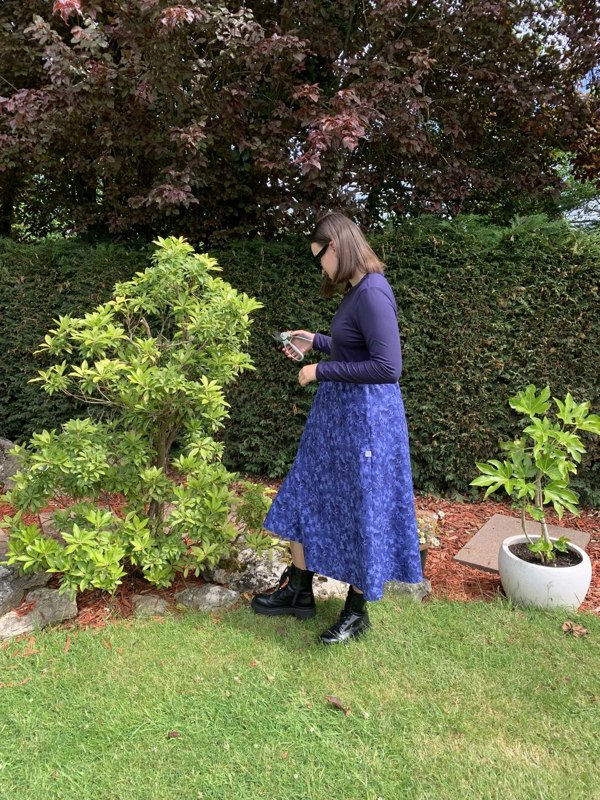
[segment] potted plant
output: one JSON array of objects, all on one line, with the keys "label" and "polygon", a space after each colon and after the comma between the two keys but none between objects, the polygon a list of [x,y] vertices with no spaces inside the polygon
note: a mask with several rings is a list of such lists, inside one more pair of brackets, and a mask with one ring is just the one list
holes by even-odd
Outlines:
[{"label": "potted plant", "polygon": [[[577,515],[579,498],[569,485],[586,450],[577,432],[582,431],[600,435],[600,416],[589,413],[589,402],[577,404],[569,392],[563,401],[553,398],[556,409],[551,413],[550,387],[539,390],[532,384],[508,400],[511,408],[524,416],[526,425],[521,436],[513,441],[500,443],[507,457],[502,461],[494,459],[476,465],[481,474],[470,483],[475,486],[486,487],[485,498],[503,488],[514,501],[513,507],[520,509],[522,536],[513,536],[503,541],[499,553],[499,574],[505,593],[516,603],[546,608],[561,607],[575,611],[583,602],[591,581],[591,562],[585,551],[564,537],[553,539],[549,536],[546,519],[546,508],[552,505],[561,519],[565,509]],[[532,535],[527,529],[527,516],[541,525],[541,535]]]},{"label": "potted plant", "polygon": [[438,521],[443,517],[443,512],[417,511],[416,515],[420,549],[421,565],[423,571],[425,568],[426,560],[429,547],[439,547],[440,544],[438,536]]}]

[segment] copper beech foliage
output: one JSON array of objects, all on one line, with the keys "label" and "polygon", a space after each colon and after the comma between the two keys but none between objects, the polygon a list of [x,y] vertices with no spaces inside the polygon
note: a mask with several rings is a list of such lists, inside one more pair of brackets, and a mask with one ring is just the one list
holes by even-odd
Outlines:
[{"label": "copper beech foliage", "polygon": [[390,215],[489,210],[506,217],[520,210],[524,198],[541,203],[559,184],[554,161],[557,150],[572,152],[581,175],[594,180],[597,95],[593,82],[581,83],[599,61],[598,10],[597,0],[302,0],[199,1],[135,0],[5,0],[0,4],[0,232],[9,233],[15,222],[37,235],[56,230],[99,231],[125,235],[172,232],[217,242],[225,237],[260,233],[270,237],[283,229],[302,228],[320,210],[334,205],[356,211],[365,223]]}]

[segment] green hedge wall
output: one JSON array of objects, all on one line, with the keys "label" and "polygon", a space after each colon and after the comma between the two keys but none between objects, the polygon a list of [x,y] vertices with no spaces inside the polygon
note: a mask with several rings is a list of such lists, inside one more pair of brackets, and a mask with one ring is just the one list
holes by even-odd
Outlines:
[{"label": "green hedge wall", "polygon": [[[578,400],[587,399],[598,409],[600,249],[599,234],[574,233],[566,224],[539,217],[523,218],[509,228],[496,227],[471,216],[450,222],[425,217],[370,239],[387,264],[387,275],[398,299],[404,369],[401,381],[410,432],[415,485],[423,491],[469,493],[468,484],[475,473],[474,462],[498,454],[498,442],[516,433],[518,418],[509,411],[506,398],[528,383],[549,384],[557,397],[571,391]],[[228,466],[254,475],[283,476],[292,461],[316,385],[303,390],[297,383],[298,366],[284,357],[271,339],[271,331],[297,327],[327,332],[338,301],[319,298],[320,278],[304,238],[287,238],[277,242],[242,241],[216,253],[227,281],[265,303],[256,315],[250,348],[257,370],[242,377],[230,391],[231,417],[225,433]],[[36,385],[25,384],[43,364],[30,356],[58,313],[80,313],[107,298],[114,281],[127,277],[143,265],[148,253],[109,246],[95,247],[63,241],[22,246],[0,241],[0,312],[3,322],[0,337],[4,366],[0,381],[0,434],[20,441],[35,429],[56,425],[73,412],[66,400],[47,398]],[[599,445],[590,441],[588,455],[575,482],[584,502],[600,506]]]}]

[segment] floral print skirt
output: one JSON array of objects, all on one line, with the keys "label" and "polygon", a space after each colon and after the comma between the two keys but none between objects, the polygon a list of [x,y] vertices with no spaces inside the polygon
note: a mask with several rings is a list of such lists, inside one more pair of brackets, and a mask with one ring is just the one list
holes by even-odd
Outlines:
[{"label": "floral print skirt", "polygon": [[319,574],[353,584],[363,591],[368,601],[382,599],[385,581],[421,582],[422,577],[410,462],[407,426],[399,384],[358,384],[338,382],[323,382],[319,386],[301,438],[296,458],[265,519],[264,527],[279,537],[303,543],[307,568]]}]

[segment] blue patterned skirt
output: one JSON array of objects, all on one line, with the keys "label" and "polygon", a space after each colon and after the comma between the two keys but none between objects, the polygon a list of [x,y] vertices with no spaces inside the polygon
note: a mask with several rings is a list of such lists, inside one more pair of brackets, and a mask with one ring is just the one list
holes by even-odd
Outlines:
[{"label": "blue patterned skirt", "polygon": [[338,382],[323,382],[319,386],[301,438],[296,458],[265,519],[264,527],[281,538],[303,543],[307,568],[322,575],[353,584],[363,591],[368,601],[382,599],[384,582],[392,580],[414,583],[422,580],[406,422],[399,384],[358,384]]}]

